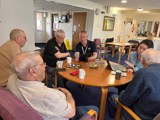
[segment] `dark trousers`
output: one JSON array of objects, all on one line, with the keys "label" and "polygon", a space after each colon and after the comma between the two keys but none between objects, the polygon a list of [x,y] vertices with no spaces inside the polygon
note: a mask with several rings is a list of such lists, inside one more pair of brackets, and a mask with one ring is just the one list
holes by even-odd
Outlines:
[{"label": "dark trousers", "polygon": [[57,72],[54,72],[55,68],[51,67],[47,67],[48,79],[48,81],[47,86],[51,88],[53,88],[55,84],[55,74],[57,77],[57,87],[61,87],[66,88],[66,84],[67,80],[63,78],[59,75],[58,74]]}]

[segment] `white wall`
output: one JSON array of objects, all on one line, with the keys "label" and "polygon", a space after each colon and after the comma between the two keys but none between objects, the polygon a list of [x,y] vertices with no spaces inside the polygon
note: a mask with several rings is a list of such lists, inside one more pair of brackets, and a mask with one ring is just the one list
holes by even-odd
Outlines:
[{"label": "white wall", "polygon": [[[135,30],[137,30],[137,25],[140,24],[140,27],[138,28],[141,28],[141,25],[142,21],[153,21],[153,25],[154,25],[154,23],[158,21],[159,23],[160,21],[160,13],[136,13],[126,12],[122,12],[122,16],[121,23],[123,25],[124,24],[124,20],[125,22],[127,18],[133,19],[137,21],[136,22]],[[120,29],[124,29],[124,27],[125,26],[121,26]],[[152,31],[150,32],[153,32],[153,26],[152,27]],[[147,26],[146,29],[147,31]]]},{"label": "white wall", "polygon": [[[114,29],[113,31],[103,31],[102,28],[103,24],[104,16],[108,16],[113,17],[113,11],[111,8],[110,13],[108,13],[97,15],[94,14],[94,19],[93,30],[92,39],[96,38],[100,38],[102,40],[107,38],[114,37],[115,41],[117,41],[117,36],[120,35],[121,31],[120,26],[122,25],[120,24],[121,18],[121,13],[117,11],[116,12],[115,20]],[[104,9],[101,9],[101,11],[104,11]]]},{"label": "white wall", "polygon": [[34,0],[1,0],[0,9],[0,41],[0,45],[9,40],[9,34],[12,29],[18,28],[24,30],[26,34],[28,40],[24,48],[22,49],[27,50],[33,50],[35,49],[34,45],[35,41],[34,22],[33,2],[33,1]]}]

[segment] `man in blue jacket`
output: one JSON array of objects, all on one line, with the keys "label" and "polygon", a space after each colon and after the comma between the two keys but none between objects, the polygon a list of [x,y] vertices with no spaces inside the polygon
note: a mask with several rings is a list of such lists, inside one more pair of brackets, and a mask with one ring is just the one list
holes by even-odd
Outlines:
[{"label": "man in blue jacket", "polygon": [[[133,110],[140,118],[146,120],[150,120],[154,118],[159,112],[160,114],[160,95],[159,93],[160,89],[159,84],[160,86],[160,73],[159,75],[160,67],[160,52],[156,50],[152,49],[147,49],[149,50],[144,51],[142,55],[142,59],[141,61],[144,67],[145,68],[143,68],[136,72],[131,82],[128,86],[125,91],[121,92],[119,97],[119,101],[123,104],[127,106]],[[109,99],[109,103],[112,103],[112,105],[116,102],[112,102],[114,99],[116,95],[114,94],[112,94]],[[123,112],[122,111],[122,115],[125,120],[128,120],[130,117],[127,113]]]}]

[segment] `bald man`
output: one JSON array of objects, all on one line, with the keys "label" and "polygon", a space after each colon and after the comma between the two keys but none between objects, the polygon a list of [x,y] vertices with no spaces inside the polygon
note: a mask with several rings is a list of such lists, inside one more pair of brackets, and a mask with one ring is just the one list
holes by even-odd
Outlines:
[{"label": "bald man", "polygon": [[21,49],[25,44],[27,40],[26,36],[24,31],[20,29],[13,29],[10,33],[10,40],[5,43],[1,46],[0,47],[0,70],[1,68],[0,77],[0,86],[6,87],[9,76],[13,74],[13,70],[11,68],[11,62],[12,62],[14,57],[19,53],[21,52]]}]

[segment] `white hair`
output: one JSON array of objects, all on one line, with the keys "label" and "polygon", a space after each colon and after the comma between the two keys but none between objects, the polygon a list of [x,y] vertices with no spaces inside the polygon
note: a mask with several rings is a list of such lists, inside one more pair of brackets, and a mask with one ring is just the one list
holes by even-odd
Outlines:
[{"label": "white hair", "polygon": [[62,35],[66,33],[61,29],[60,29],[56,31],[55,34],[56,37],[60,37]]},{"label": "white hair", "polygon": [[145,64],[149,65],[155,63],[160,63],[160,51],[156,50],[152,48],[145,50],[142,54],[142,59],[145,63]]},{"label": "white hair", "polygon": [[15,57],[15,58],[12,63],[12,67],[16,74],[18,78],[25,78],[27,76],[28,72],[28,70],[32,67],[36,66],[38,63],[35,57],[36,55],[40,55],[39,54],[38,52],[23,52],[19,54]]}]

